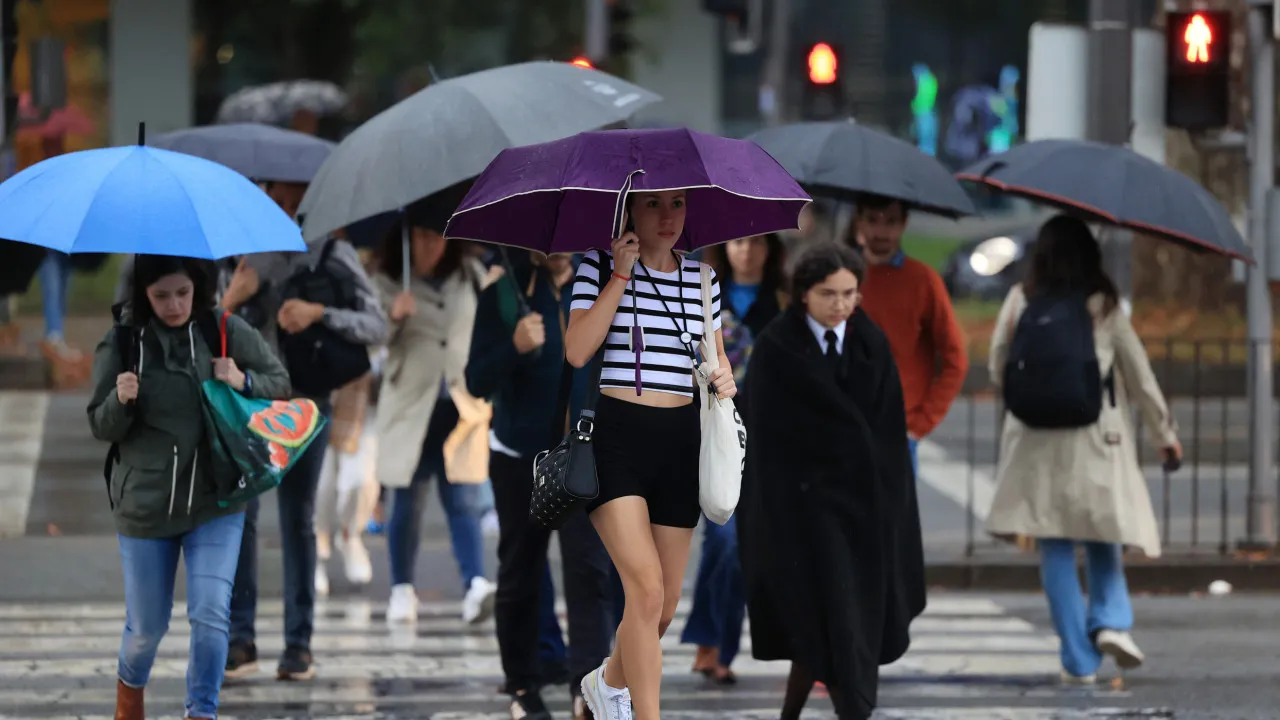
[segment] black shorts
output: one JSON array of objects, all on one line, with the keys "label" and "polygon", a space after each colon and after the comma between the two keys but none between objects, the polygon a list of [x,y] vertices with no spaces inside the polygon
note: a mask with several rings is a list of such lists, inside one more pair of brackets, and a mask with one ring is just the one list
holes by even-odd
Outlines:
[{"label": "black shorts", "polygon": [[596,406],[596,418],[592,440],[600,489],[598,497],[586,506],[587,513],[614,499],[630,496],[643,497],[647,502],[651,524],[694,529],[700,520],[699,487],[700,420],[697,403],[675,408],[658,408],[631,403],[600,394]]}]

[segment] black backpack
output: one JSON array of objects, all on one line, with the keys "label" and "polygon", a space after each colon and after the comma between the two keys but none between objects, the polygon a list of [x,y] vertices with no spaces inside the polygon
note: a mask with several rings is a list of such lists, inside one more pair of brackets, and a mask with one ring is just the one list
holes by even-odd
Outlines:
[{"label": "black backpack", "polygon": [[[293,389],[308,396],[326,398],[330,393],[369,372],[371,365],[367,347],[348,340],[318,321],[297,335],[279,331],[279,342]],[[298,299],[337,309],[355,309],[357,300],[354,274],[344,267],[331,267],[328,261],[337,238],[326,239],[316,266],[303,269],[289,277],[281,287],[282,300]]]},{"label": "black backpack", "polygon": [[1096,355],[1094,339],[1094,323],[1084,295],[1045,293],[1031,297],[1015,328],[1003,376],[1003,397],[1007,410],[1031,429],[1061,429],[1086,427],[1097,422],[1102,411],[1104,390],[1109,391],[1111,405],[1115,405],[1113,370],[1103,377]]},{"label": "black backpack", "polygon": [[[123,371],[137,373],[139,369],[139,339],[145,340],[136,326],[120,322],[123,302],[112,307],[114,322],[116,351],[121,360]],[[218,318],[214,312],[202,312],[195,317],[196,324],[208,348],[215,357],[221,356],[221,331]],[[103,474],[107,487],[109,504],[115,509],[110,494],[110,482],[113,469],[119,458],[119,443],[111,443],[104,462]],[[162,352],[157,345],[156,352]]]}]

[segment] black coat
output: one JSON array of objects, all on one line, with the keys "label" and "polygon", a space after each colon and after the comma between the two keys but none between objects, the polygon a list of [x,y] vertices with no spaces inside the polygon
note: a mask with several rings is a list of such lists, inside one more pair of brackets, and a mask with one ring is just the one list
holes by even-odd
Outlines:
[{"label": "black coat", "polygon": [[880,666],[894,662],[908,650],[910,622],[925,609],[922,540],[900,380],[886,336],[860,311],[848,322],[841,370],[832,369],[798,307],[781,314],[756,340],[747,380],[754,410],[748,417],[748,454],[738,517],[740,550],[746,587],[754,658],[765,660],[793,660],[838,692],[832,695],[845,706],[835,708],[841,718],[868,718],[875,707]]}]

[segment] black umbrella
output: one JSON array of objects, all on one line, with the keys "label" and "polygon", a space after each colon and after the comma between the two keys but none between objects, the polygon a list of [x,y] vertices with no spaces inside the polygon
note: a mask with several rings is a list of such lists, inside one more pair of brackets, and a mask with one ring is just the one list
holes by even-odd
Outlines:
[{"label": "black umbrella", "polygon": [[946,167],[914,146],[892,136],[850,121],[841,121],[801,123],[766,129],[748,137],[769,153],[813,195],[831,197],[856,201],[859,196],[869,194],[892,198],[919,209],[951,217],[977,214],[972,201]]},{"label": "black umbrella", "polygon": [[1217,252],[1252,263],[1252,254],[1225,208],[1195,180],[1126,148],[1096,142],[1054,139],[1030,142],[1003,153],[988,157],[957,173],[958,179],[982,183],[995,189],[1074,212],[1094,220],[1169,239],[1196,250]]},{"label": "black umbrella", "polygon": [[237,123],[196,127],[167,133],[148,139],[151,146],[196,156],[224,165],[254,180],[309,184],[336,144],[304,133],[257,123]]},{"label": "black umbrella", "polygon": [[0,257],[4,261],[0,263],[0,296],[4,296],[26,292],[40,265],[49,252],[45,247],[9,240],[0,240]]}]

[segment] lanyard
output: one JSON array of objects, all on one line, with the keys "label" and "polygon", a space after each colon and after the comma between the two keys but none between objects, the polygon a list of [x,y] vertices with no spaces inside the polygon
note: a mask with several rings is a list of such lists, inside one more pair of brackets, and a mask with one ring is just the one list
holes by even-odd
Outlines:
[{"label": "lanyard", "polygon": [[665,296],[655,282],[652,276],[642,262],[636,264],[649,278],[649,282],[655,293],[659,298],[668,317],[680,332],[679,340],[685,346],[690,358],[696,363],[696,354],[693,347],[693,337],[688,328],[688,321],[683,312],[684,306],[683,289],[684,265],[681,258],[673,250],[672,255],[677,261],[677,300],[680,304],[681,311],[679,320],[668,304]]}]

